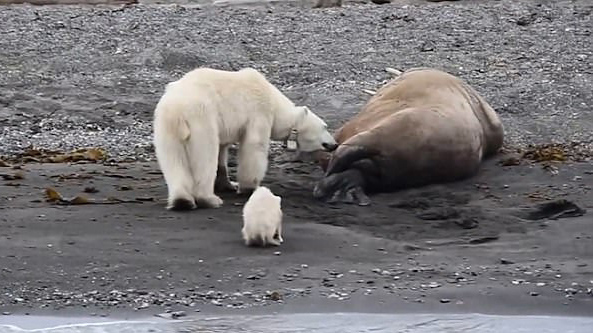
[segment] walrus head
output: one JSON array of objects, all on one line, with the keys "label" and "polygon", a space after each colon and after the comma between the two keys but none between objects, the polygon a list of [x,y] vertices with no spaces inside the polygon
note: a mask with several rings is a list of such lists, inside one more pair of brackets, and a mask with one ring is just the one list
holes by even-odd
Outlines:
[{"label": "walrus head", "polygon": [[362,206],[370,205],[370,200],[365,193],[365,189],[367,186],[367,181],[364,173],[374,169],[375,165],[371,158],[379,153],[374,149],[358,145],[342,144],[330,156],[330,153],[317,159],[325,171],[325,177],[316,184],[313,195],[314,197],[330,203],[340,202],[345,203],[355,203]]},{"label": "walrus head", "polygon": [[313,192],[313,196],[318,199],[330,203],[354,203],[363,206],[370,205],[370,200],[364,191],[365,180],[360,170],[354,169],[350,169],[343,172],[333,174],[324,178],[317,183]]}]

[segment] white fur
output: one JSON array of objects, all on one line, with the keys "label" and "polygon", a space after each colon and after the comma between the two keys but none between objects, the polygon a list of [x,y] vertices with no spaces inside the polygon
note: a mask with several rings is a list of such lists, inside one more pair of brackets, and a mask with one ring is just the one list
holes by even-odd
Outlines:
[{"label": "white fur", "polygon": [[281,208],[281,197],[275,195],[266,187],[260,185],[252,194],[246,203],[243,208],[243,219],[244,225],[242,229],[242,236],[247,246],[256,245],[266,246],[267,244],[278,246],[283,242],[282,233],[282,222],[283,214]]},{"label": "white fur", "polygon": [[202,207],[219,207],[224,202],[213,192],[218,167],[226,168],[228,148],[231,144],[238,143],[238,192],[249,191],[257,188],[267,172],[270,140],[285,140],[293,129],[297,131],[297,142],[301,151],[312,151],[322,149],[324,144],[335,144],[335,140],[327,130],[327,124],[305,106],[297,106],[255,69],[248,68],[237,71],[226,71],[207,68],[199,68],[189,72],[178,80],[168,84],[154,111],[154,141],[156,156],[168,187],[168,208],[172,209],[175,199],[183,199]]}]

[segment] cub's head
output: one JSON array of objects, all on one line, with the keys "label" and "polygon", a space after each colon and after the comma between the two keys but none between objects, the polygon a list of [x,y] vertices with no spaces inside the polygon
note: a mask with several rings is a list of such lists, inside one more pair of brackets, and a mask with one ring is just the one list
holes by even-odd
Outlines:
[{"label": "cub's head", "polygon": [[297,133],[297,140],[298,149],[302,152],[312,152],[322,150],[332,151],[337,148],[337,144],[333,136],[328,132],[327,125],[320,117],[315,114],[306,106],[298,106],[297,110],[299,113],[299,120],[296,127]]}]

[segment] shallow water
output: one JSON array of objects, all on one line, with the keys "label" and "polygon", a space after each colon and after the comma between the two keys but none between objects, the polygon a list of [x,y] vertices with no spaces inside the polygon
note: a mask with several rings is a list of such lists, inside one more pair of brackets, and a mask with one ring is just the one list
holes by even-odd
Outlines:
[{"label": "shallow water", "polygon": [[590,332],[593,325],[593,317],[508,316],[502,316],[471,314],[401,314],[395,315],[383,314],[335,313],[333,314],[295,314],[260,316],[199,316],[181,320],[166,320],[158,318],[130,321],[117,321],[105,318],[68,318],[33,316],[8,316],[0,318],[0,333],[24,332],[71,333],[150,333],[158,332],[177,333],[190,332],[213,333],[218,332],[237,333],[241,332],[282,333],[303,333],[307,332],[320,333],[347,333],[362,332],[385,333],[404,332],[408,333],[441,332],[453,332],[492,333],[497,332],[532,333],[558,332],[567,333],[581,333]]}]

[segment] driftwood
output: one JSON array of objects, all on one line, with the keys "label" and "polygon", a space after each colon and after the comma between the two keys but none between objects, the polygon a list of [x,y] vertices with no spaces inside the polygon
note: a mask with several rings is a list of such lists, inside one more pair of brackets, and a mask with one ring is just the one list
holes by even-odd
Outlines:
[{"label": "driftwood", "polygon": [[[397,77],[403,73],[402,71],[390,67],[386,67],[388,68],[385,68],[385,71],[391,74],[392,74],[393,77]],[[362,89],[363,92],[372,96],[376,94],[376,91],[374,90],[366,89]]]},{"label": "driftwood", "polygon": [[110,4],[114,5],[131,4],[137,4],[139,0],[0,0],[0,5],[22,4],[39,5],[91,5]]}]

